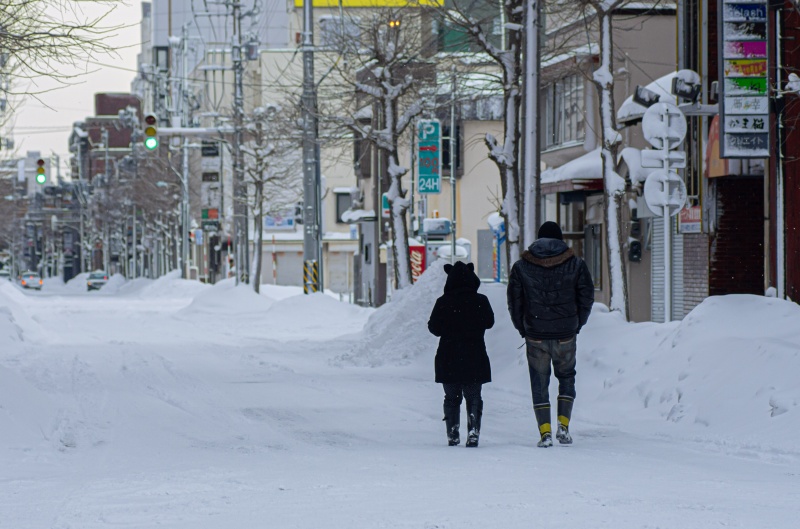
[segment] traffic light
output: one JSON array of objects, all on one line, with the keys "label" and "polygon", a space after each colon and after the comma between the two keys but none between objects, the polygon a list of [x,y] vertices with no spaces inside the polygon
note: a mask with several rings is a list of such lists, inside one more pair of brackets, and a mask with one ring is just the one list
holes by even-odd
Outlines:
[{"label": "traffic light", "polygon": [[144,119],[145,124],[144,133],[144,147],[149,150],[154,150],[158,147],[159,143],[157,136],[157,117],[153,114],[147,114]]},{"label": "traffic light", "polygon": [[401,25],[401,21],[398,19],[391,19],[393,20],[389,20],[388,24],[390,28],[397,29],[399,29]]},{"label": "traffic light", "polygon": [[44,159],[38,159],[36,163],[37,167],[36,182],[41,185],[45,184],[47,180],[46,172],[44,167],[45,163]]}]

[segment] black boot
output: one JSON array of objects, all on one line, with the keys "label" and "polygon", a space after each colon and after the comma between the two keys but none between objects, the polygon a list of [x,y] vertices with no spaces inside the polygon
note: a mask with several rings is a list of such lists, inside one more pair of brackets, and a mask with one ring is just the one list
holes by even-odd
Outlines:
[{"label": "black boot", "polygon": [[468,424],[468,436],[466,444],[467,447],[477,447],[479,442],[483,404],[483,401],[479,399],[474,402],[467,402]]},{"label": "black boot", "polygon": [[444,420],[446,424],[448,443],[449,446],[455,446],[460,444],[460,435],[459,431],[460,425],[460,405],[456,406],[445,404],[444,407]]},{"label": "black boot", "polygon": [[537,420],[540,436],[540,440],[537,444],[538,447],[550,447],[553,445],[552,440],[552,432],[550,420],[550,403],[542,403],[540,404],[535,404],[534,407],[535,415]]},{"label": "black boot", "polygon": [[558,427],[556,437],[561,444],[572,444],[572,438],[569,432],[569,424],[573,406],[574,398],[567,396],[558,396]]}]

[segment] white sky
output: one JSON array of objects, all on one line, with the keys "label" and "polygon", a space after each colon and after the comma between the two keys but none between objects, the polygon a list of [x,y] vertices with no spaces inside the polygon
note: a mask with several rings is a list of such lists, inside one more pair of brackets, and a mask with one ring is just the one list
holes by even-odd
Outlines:
[{"label": "white sky", "polygon": [[[27,96],[15,102],[13,137],[15,144],[16,156],[24,156],[26,151],[40,151],[45,155],[55,153],[61,156],[63,172],[66,168],[68,157],[68,139],[72,124],[94,114],[94,94],[98,92],[129,92],[131,82],[135,75],[136,57],[140,50],[141,38],[141,0],[122,0],[106,19],[105,26],[121,26],[108,41],[118,51],[118,55],[98,58],[97,63],[112,65],[87,64],[79,77],[73,80],[73,84],[59,88],[59,84],[51,79],[27,80],[15,87],[17,91],[31,92],[57,88],[36,97]],[[80,3],[87,17],[100,16],[108,7],[84,1]]]}]

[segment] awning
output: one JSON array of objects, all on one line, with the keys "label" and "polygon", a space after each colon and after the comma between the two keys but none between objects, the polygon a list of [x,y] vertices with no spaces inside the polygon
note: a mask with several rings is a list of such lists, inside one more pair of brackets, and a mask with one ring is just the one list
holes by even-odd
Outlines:
[{"label": "awning", "polygon": [[541,173],[541,194],[553,194],[561,192],[584,191],[595,191],[603,189],[603,182],[601,150],[598,148],[564,164],[559,167],[547,169]]}]

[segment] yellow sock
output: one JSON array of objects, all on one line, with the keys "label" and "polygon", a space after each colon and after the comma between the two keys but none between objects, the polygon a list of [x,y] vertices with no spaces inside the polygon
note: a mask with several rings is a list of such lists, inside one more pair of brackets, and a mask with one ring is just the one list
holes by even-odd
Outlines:
[{"label": "yellow sock", "polygon": [[540,435],[544,435],[546,433],[551,433],[551,427],[550,423],[546,423],[539,426]]}]

